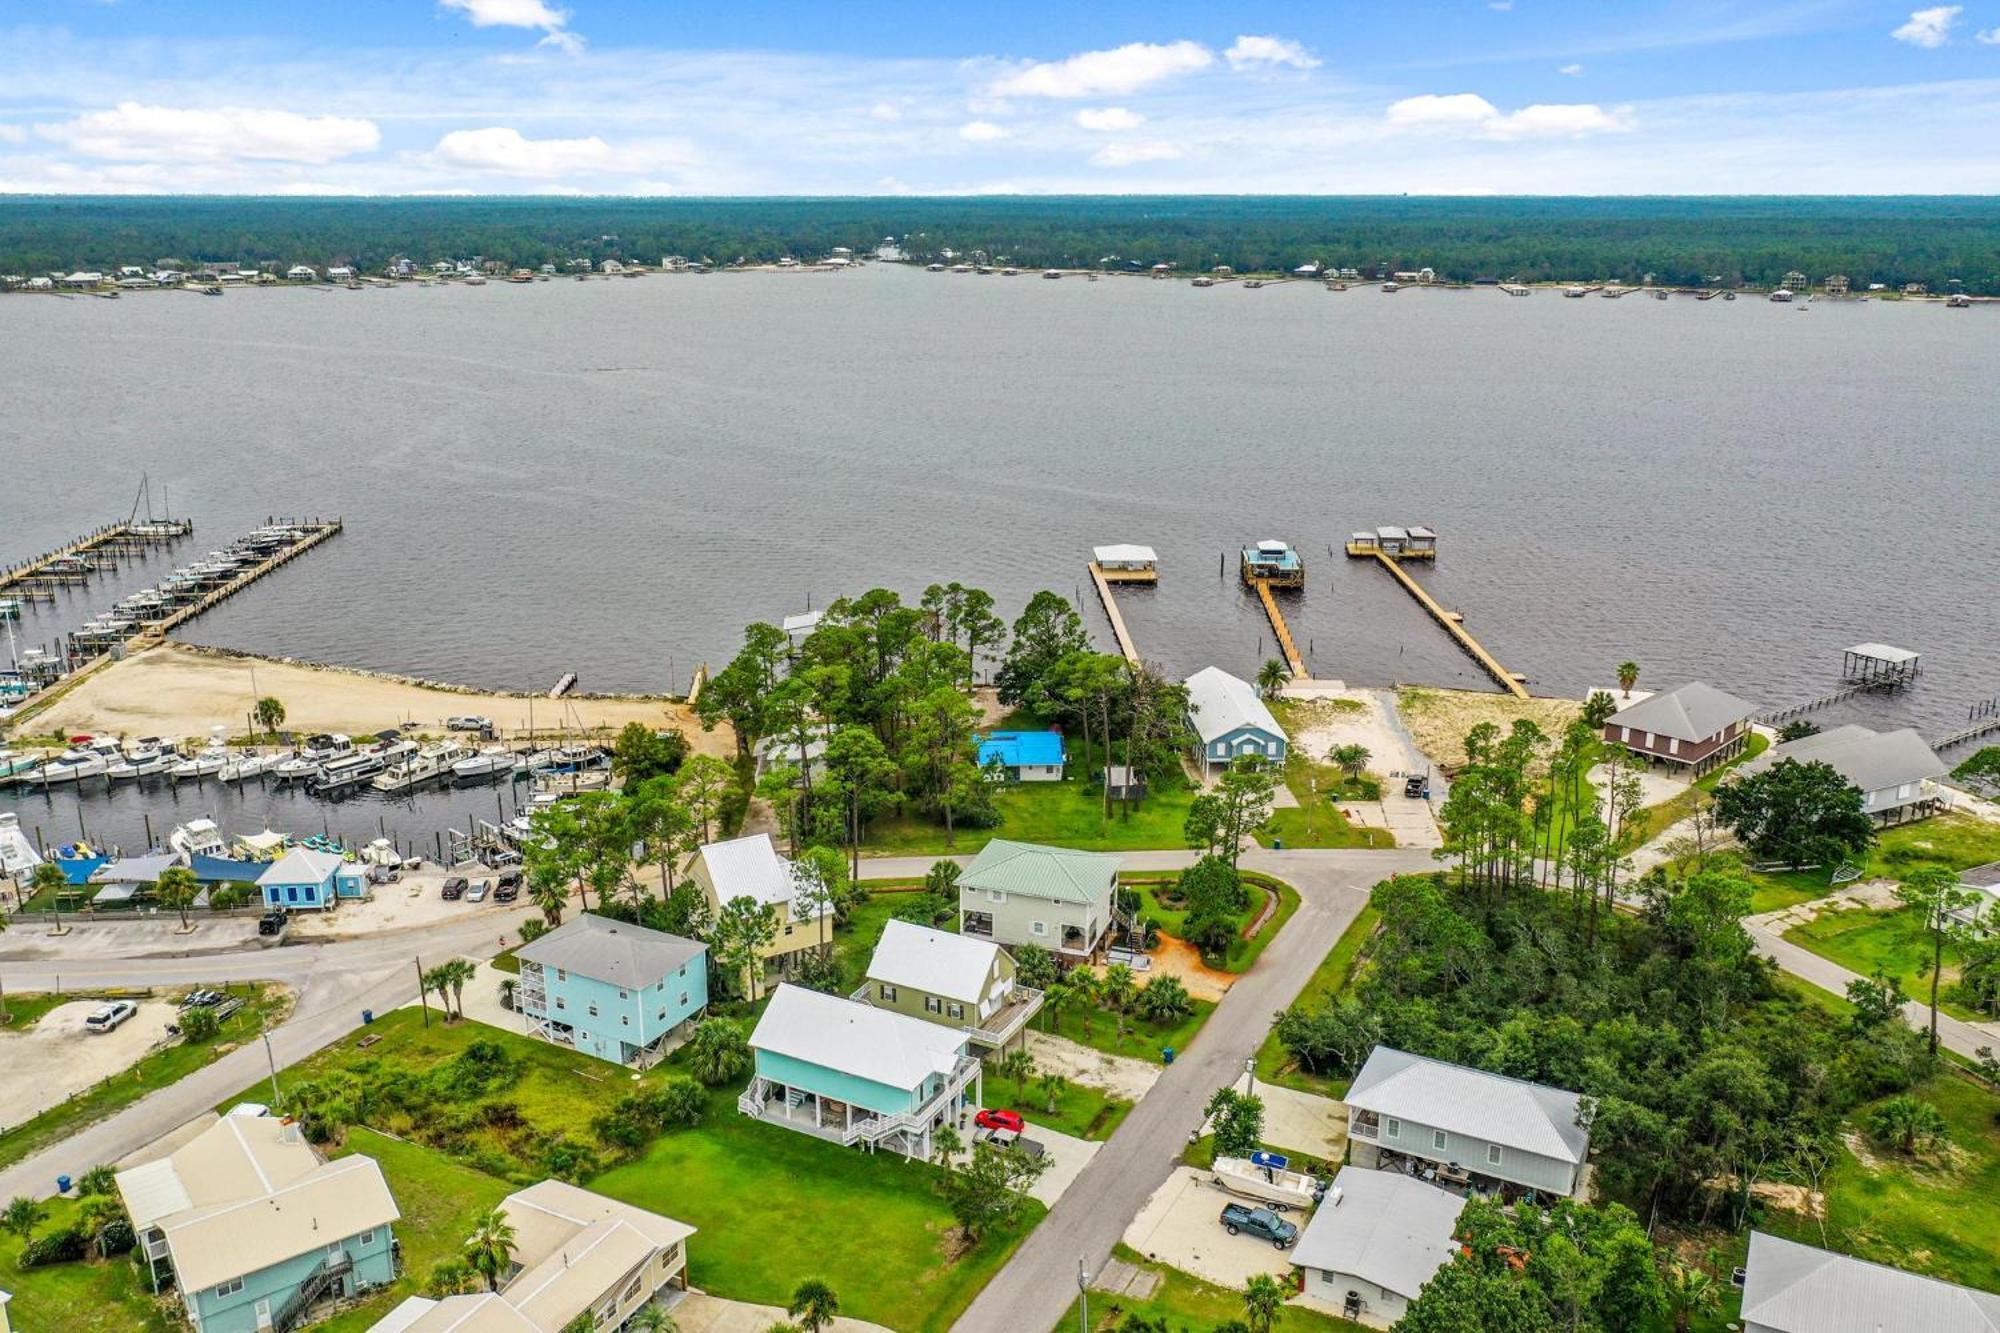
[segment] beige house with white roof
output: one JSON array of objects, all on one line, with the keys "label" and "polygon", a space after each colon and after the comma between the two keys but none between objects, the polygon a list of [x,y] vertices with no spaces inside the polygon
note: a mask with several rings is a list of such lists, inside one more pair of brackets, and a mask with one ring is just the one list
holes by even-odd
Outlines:
[{"label": "beige house with white roof", "polygon": [[[775,962],[781,972],[788,969],[792,956],[831,940],[833,911],[830,905],[801,920],[795,906],[798,887],[798,869],[792,861],[779,855],[769,834],[759,834],[705,844],[696,852],[687,872],[701,888],[712,912],[719,916],[724,904],[744,896],[764,906],[773,925],[773,937],[759,952],[768,965]],[[753,978],[750,990],[752,999],[761,991],[761,978]]]},{"label": "beige house with white roof", "polygon": [[589,1310],[598,1329],[617,1329],[665,1289],[686,1287],[686,1241],[697,1230],[686,1224],[551,1178],[507,1197],[499,1208],[515,1232],[510,1273],[497,1293],[453,1296],[439,1301],[412,1296],[371,1327],[372,1333],[556,1333]]},{"label": "beige house with white roof", "polygon": [[852,994],[852,999],[964,1032],[978,1048],[999,1049],[1025,1031],[1028,1022],[1043,1004],[1043,992],[1018,984],[1014,959],[996,944],[893,918],[887,922],[868,967],[864,984]]}]

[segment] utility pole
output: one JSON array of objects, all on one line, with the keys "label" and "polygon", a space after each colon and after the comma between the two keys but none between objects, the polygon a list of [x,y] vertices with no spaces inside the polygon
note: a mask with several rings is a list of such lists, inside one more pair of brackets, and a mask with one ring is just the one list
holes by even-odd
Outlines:
[{"label": "utility pole", "polygon": [[1079,1255],[1077,1277],[1077,1283],[1079,1291],[1080,1333],[1090,1333],[1090,1323],[1088,1313],[1088,1276],[1083,1258]]},{"label": "utility pole", "polygon": [[415,966],[419,983],[420,1001],[423,1011],[423,1020],[425,1029],[429,1029],[430,1023],[427,999],[427,988],[425,984],[420,958],[413,959]]},{"label": "utility pole", "polygon": [[272,1097],[272,1106],[275,1110],[281,1101],[275,1063],[275,1059],[269,1033],[265,1032],[263,1036],[263,1042],[267,1055],[267,1062],[269,1066]]}]

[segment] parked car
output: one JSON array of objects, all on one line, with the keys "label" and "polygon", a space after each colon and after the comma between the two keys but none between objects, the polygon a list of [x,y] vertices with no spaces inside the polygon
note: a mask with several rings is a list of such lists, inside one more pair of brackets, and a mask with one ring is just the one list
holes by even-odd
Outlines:
[{"label": "parked car", "polygon": [[464,896],[467,902],[480,903],[486,901],[492,891],[492,885],[490,881],[482,879],[472,884]]},{"label": "parked car", "polygon": [[260,917],[258,925],[258,933],[262,936],[275,936],[281,934],[287,925],[287,914],[282,910],[273,910]]},{"label": "parked car", "polygon": [[119,1000],[106,1005],[92,1013],[86,1020],[85,1027],[92,1032],[110,1032],[135,1015],[137,1011],[136,1005],[129,1001]]},{"label": "parked car", "polygon": [[367,878],[370,884],[375,885],[391,884],[399,881],[402,873],[400,866],[379,864],[370,867],[367,873]]},{"label": "parked car", "polygon": [[440,894],[444,900],[457,900],[463,897],[468,886],[465,878],[456,876],[445,878]]},{"label": "parked car", "polygon": [[1010,1110],[990,1108],[983,1108],[975,1115],[975,1124],[979,1129],[1003,1130],[1018,1134],[1024,1130],[1024,1120],[1020,1113]]},{"label": "parked car", "polygon": [[179,1003],[182,1008],[212,1007],[221,1003],[225,996],[220,992],[208,989],[196,989],[186,994]]},{"label": "parked car", "polygon": [[492,730],[492,720],[482,715],[460,715],[447,718],[444,724],[448,730],[457,731],[483,732]]},{"label": "parked car", "polygon": [[1429,775],[1425,774],[1410,774],[1405,781],[1404,794],[1406,798],[1429,800],[1430,796]]},{"label": "parked car", "polygon": [[522,877],[520,871],[511,869],[501,872],[495,884],[494,899],[497,903],[512,903],[519,897],[522,887]]},{"label": "parked car", "polygon": [[1222,1210],[1220,1221],[1229,1234],[1234,1235],[1246,1232],[1268,1239],[1279,1250],[1288,1249],[1298,1238],[1298,1228],[1268,1208],[1253,1208],[1237,1203],[1229,1203]]}]

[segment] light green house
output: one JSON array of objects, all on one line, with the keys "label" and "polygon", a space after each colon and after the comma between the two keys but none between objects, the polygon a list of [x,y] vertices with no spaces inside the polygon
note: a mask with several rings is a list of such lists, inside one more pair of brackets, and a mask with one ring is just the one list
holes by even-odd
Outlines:
[{"label": "light green house", "polygon": [[1123,860],[1118,854],[1089,852],[995,839],[980,851],[958,880],[961,935],[1013,948],[1032,944],[1048,949],[1069,963],[1088,962],[1097,954],[1113,922],[1116,878]]},{"label": "light green house", "polygon": [[997,1050],[1024,1032],[1028,1022],[1043,1004],[1043,992],[1018,984],[1014,959],[996,944],[893,918],[886,925],[866,971],[867,981],[851,996],[854,1000],[964,1032],[976,1049]]},{"label": "light green house", "polygon": [[911,1157],[929,1158],[935,1129],[958,1122],[978,1105],[983,1093],[982,1062],[970,1052],[966,1032],[789,984],[779,985],[750,1039],[756,1073],[738,1103],[743,1114],[846,1146],[887,1147]]},{"label": "light green house", "polygon": [[196,1333],[285,1333],[305,1322],[321,1302],[354,1296],[393,1281],[397,1272],[392,1226],[401,1216],[377,1162],[360,1154],[323,1162],[292,1121],[234,1112],[169,1155],[117,1173],[116,1182],[156,1290],[172,1280]]}]

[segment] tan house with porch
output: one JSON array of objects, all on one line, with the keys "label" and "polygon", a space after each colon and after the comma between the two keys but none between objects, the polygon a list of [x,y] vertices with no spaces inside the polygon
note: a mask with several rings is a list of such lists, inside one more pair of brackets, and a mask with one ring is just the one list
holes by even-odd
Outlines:
[{"label": "tan house with porch", "polygon": [[1032,944],[1049,950],[1066,964],[1087,963],[1095,957],[1112,925],[1116,878],[1123,861],[1118,854],[1081,851],[994,839],[976,855],[959,879],[960,935],[1013,948]]},{"label": "tan house with porch", "polygon": [[[774,965],[780,973],[789,972],[795,954],[831,941],[833,908],[828,904],[818,914],[802,919],[795,905],[800,878],[794,861],[779,855],[769,834],[759,834],[702,845],[690,863],[688,873],[702,891],[713,914],[720,915],[724,904],[744,896],[762,905],[772,925],[772,939],[759,950],[769,969]],[[751,978],[750,997],[761,995],[761,978]]]},{"label": "tan house with porch", "polygon": [[886,925],[868,967],[864,984],[851,996],[854,1000],[935,1023],[965,1034],[976,1048],[996,1051],[1021,1034],[1043,1003],[1043,992],[1017,984],[1015,960],[1004,950],[987,940],[974,939],[893,918]]}]

